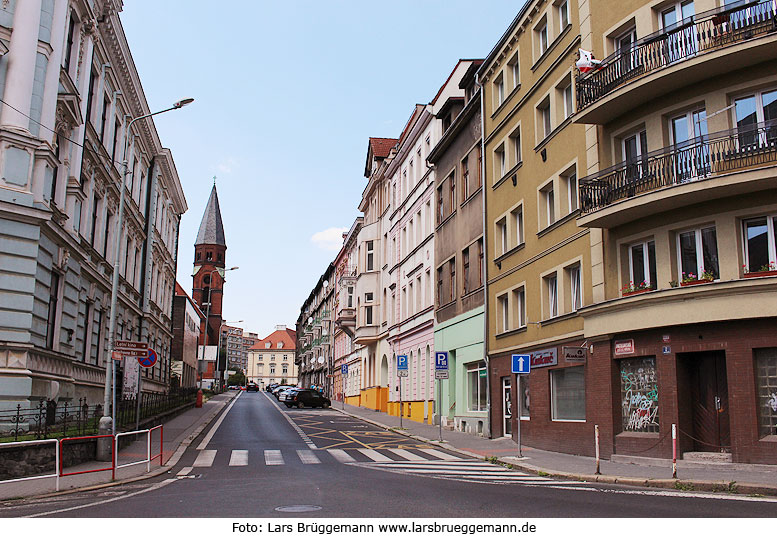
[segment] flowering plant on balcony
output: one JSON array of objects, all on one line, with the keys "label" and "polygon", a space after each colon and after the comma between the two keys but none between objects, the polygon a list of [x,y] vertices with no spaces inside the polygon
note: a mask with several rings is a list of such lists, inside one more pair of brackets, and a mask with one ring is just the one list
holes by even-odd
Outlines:
[{"label": "flowering plant on balcony", "polygon": [[771,261],[767,264],[762,265],[756,270],[750,270],[747,264],[743,264],[743,271],[745,275],[763,274],[768,275],[773,275],[777,270],[777,262]]},{"label": "flowering plant on balcony", "polygon": [[633,282],[629,282],[629,284],[624,286],[620,289],[622,296],[627,296],[632,294],[654,289],[647,281],[643,280],[642,282],[636,284]]},{"label": "flowering plant on balcony", "polygon": [[689,272],[690,273],[682,272],[681,285],[688,285],[700,283],[705,282],[709,282],[714,281],[715,278],[713,273],[707,270],[703,270],[701,274],[697,276],[696,274]]}]

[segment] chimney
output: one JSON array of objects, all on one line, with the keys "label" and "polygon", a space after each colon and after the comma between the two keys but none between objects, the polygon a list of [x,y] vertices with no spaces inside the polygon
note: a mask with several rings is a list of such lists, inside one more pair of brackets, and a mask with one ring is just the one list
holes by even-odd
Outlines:
[{"label": "chimney", "polygon": [[286,325],[276,325],[275,327],[276,331],[280,331],[285,330],[287,329]]}]

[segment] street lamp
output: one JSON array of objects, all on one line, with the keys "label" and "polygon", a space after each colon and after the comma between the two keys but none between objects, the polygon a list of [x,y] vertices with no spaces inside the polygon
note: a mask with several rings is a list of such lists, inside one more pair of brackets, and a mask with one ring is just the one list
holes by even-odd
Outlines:
[{"label": "street lamp", "polygon": [[[228,271],[232,271],[240,268],[236,266],[224,270],[216,268],[209,272],[208,291],[208,299],[206,311],[206,320],[203,353],[203,359],[207,349],[208,341],[208,337],[209,319],[211,303],[212,284],[212,275],[217,272],[218,272],[222,279],[225,283],[224,274]],[[217,364],[218,362],[218,349],[217,351]],[[219,330],[219,336],[220,334],[220,328]]]},{"label": "street lamp", "polygon": [[[128,151],[129,139],[132,125],[139,120],[147,118],[173,110],[181,108],[193,102],[194,98],[185,98],[173,104],[173,106],[156,112],[138,116],[132,119],[127,125],[125,132],[123,160],[123,171],[121,175],[120,195],[115,244],[115,253],[112,280],[111,298],[108,337],[108,352],[111,358],[106,360],[106,370],[104,392],[103,416],[100,420],[100,429],[106,431],[110,425],[111,432],[115,435],[115,415],[116,397],[114,377],[115,373],[113,355],[115,340],[115,330],[119,277],[121,237],[125,194],[126,180],[129,171],[128,162]],[[108,416],[109,407],[111,412]]]},{"label": "street lamp", "polygon": [[[218,363],[220,353],[221,341],[222,332],[223,326],[230,324],[235,324],[244,322],[244,320],[239,320],[230,322],[226,321],[222,322],[219,328],[217,352],[217,361]],[[228,353],[225,361],[224,370],[221,370],[220,382],[223,389],[225,378],[225,373],[228,367]]]}]

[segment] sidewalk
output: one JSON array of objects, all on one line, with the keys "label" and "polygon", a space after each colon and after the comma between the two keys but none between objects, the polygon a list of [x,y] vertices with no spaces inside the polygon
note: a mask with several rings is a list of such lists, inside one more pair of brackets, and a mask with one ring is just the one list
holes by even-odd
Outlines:
[{"label": "sidewalk", "polygon": [[489,439],[471,434],[443,429],[441,443],[439,426],[419,423],[405,418],[400,431],[400,418],[366,408],[346,405],[341,402],[332,402],[332,408],[387,429],[393,429],[419,440],[473,457],[483,459],[492,458],[502,463],[530,473],[584,481],[645,487],[672,488],[690,491],[710,491],[777,496],[777,465],[757,465],[730,463],[722,464],[677,461],[677,479],[672,478],[672,467],[671,458],[666,460],[625,456],[616,456],[616,460],[600,460],[600,475],[596,475],[596,458],[545,451],[522,446],[520,458],[517,444],[509,438]]},{"label": "sidewalk", "polygon": [[[120,485],[129,482],[133,482],[163,474],[173,468],[187,448],[239,392],[232,390],[212,397],[199,408],[190,408],[163,424],[162,437],[162,464],[158,456],[149,464],[136,462],[145,460],[147,455],[147,440],[145,436],[120,449],[117,456],[116,480],[111,481],[111,471],[93,472],[59,478],[59,494]],[[55,477],[0,484],[0,500],[41,495],[50,495],[55,493]],[[79,471],[86,471],[111,467],[110,463],[94,461],[65,469],[65,473]],[[151,443],[151,456],[158,455],[160,446],[160,431],[155,429]]]}]

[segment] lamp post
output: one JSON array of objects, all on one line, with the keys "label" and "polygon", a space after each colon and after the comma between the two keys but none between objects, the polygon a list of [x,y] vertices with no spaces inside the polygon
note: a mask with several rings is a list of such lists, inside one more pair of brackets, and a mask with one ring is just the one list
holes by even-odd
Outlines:
[{"label": "lamp post", "polygon": [[99,427],[102,432],[106,432],[110,429],[111,433],[115,435],[115,406],[116,400],[114,379],[115,375],[113,353],[116,336],[115,331],[120,262],[121,254],[122,225],[125,195],[126,179],[129,171],[127,155],[131,130],[132,125],[137,121],[180,108],[193,102],[194,98],[185,98],[173,104],[173,106],[156,112],[138,116],[129,121],[125,130],[124,151],[123,156],[119,203],[112,282],[109,325],[108,334],[108,354],[111,358],[107,359],[104,390],[103,416],[100,420]]},{"label": "lamp post", "polygon": [[[207,350],[208,340],[209,318],[211,305],[212,281],[212,275],[217,272],[218,272],[222,279],[225,283],[224,275],[226,272],[238,269],[239,267],[235,266],[224,270],[216,268],[209,272],[208,293],[208,299],[206,311],[206,321],[203,351],[203,359]],[[217,352],[217,364],[218,362],[218,350]]]},{"label": "lamp post", "polygon": [[[220,352],[221,342],[222,330],[225,325],[231,324],[235,324],[244,322],[244,320],[239,320],[230,322],[226,321],[222,322],[219,328],[219,336],[217,350],[217,361],[218,363]],[[228,367],[228,352],[225,359],[224,370],[221,370],[221,374],[220,383],[223,389],[225,382],[225,373]]]}]

